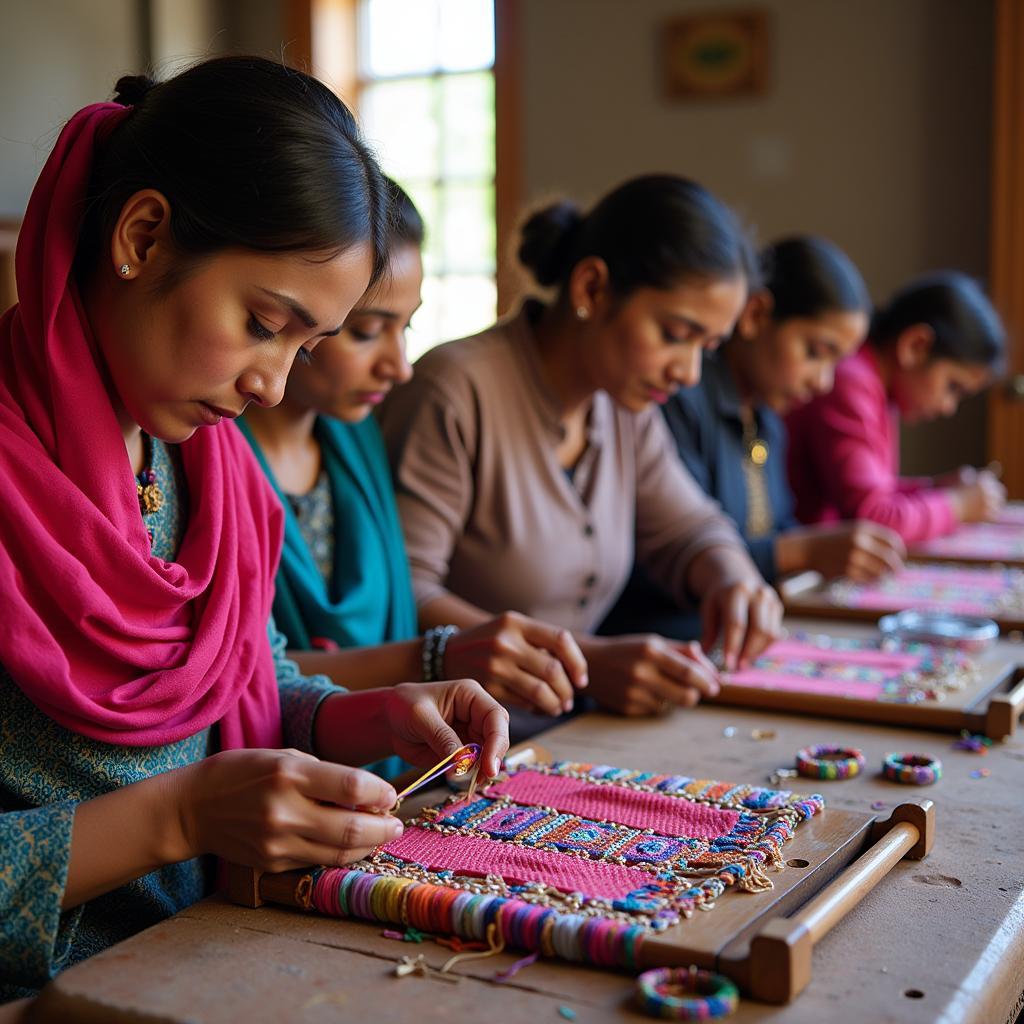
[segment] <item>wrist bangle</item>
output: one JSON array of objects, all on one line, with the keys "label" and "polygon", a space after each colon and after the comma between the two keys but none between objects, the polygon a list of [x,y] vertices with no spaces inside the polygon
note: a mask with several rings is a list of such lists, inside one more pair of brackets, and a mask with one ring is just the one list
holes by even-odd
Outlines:
[{"label": "wrist bangle", "polygon": [[447,645],[450,639],[458,630],[456,626],[449,624],[439,628],[437,639],[433,654],[432,669],[433,680],[437,681],[445,678],[444,657]]},{"label": "wrist bangle", "polygon": [[802,749],[797,752],[795,766],[797,771],[801,776],[814,779],[831,780],[851,778],[859,774],[865,763],[864,754],[858,749],[827,745],[819,745]]},{"label": "wrist bangle", "polygon": [[634,1002],[649,1015],[666,1019],[689,1020],[704,1020],[726,1016],[735,1011],[739,1002],[737,986],[726,977],[692,966],[688,968],[662,968],[646,971],[637,978]]},{"label": "wrist bangle", "polygon": [[421,654],[422,673],[424,682],[434,682],[443,678],[443,660],[445,650],[450,637],[459,630],[453,624],[428,628],[425,632]]},{"label": "wrist bangle", "polygon": [[927,785],[935,783],[942,775],[942,762],[922,754],[904,753],[891,753],[886,755],[883,762],[883,774],[885,778],[898,783],[916,785]]}]

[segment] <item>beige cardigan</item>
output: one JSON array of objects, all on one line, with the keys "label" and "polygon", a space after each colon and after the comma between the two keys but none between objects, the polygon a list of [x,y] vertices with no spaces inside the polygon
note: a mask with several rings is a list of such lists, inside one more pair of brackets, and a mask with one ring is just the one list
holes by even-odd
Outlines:
[{"label": "beige cardigan", "polygon": [[636,414],[618,407],[604,391],[594,394],[588,420],[587,447],[571,478],[554,457],[561,433],[557,407],[543,380],[531,331],[528,305],[516,317],[478,335],[438,347],[418,360],[414,378],[391,395],[381,411],[381,423],[390,457],[418,606],[448,591],[494,614],[510,609],[578,631],[592,632],[607,613],[627,580],[635,557],[680,603],[687,602],[686,572],[695,555],[712,546],[727,545],[748,556],[733,526],[699,488],[680,461],[658,408]]}]

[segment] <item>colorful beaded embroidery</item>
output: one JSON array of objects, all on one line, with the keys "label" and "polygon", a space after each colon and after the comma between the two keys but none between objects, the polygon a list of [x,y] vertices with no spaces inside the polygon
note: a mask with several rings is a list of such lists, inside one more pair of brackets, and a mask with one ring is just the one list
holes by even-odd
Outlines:
[{"label": "colorful beaded embroidery", "polygon": [[829,745],[819,745],[802,749],[797,752],[795,766],[798,773],[807,778],[827,780],[837,780],[851,778],[859,774],[865,763],[864,753],[856,748],[847,748]]},{"label": "colorful beaded embroidery", "polygon": [[883,763],[883,774],[885,778],[898,783],[916,785],[927,785],[935,783],[942,775],[942,766],[940,761],[922,754],[906,753],[890,753],[885,756]]},{"label": "colorful beaded embroidery", "polygon": [[643,937],[711,906],[730,887],[755,893],[773,887],[766,871],[782,869],[782,849],[799,823],[824,808],[821,797],[678,776],[630,771],[603,765],[558,762],[548,765],[525,765],[487,786],[473,799],[455,795],[406,823],[405,833],[351,868],[321,869],[314,877],[310,902],[325,914],[364,917],[477,940],[485,938],[488,923],[496,923],[506,944],[568,959],[631,967]]},{"label": "colorful beaded embroidery", "polygon": [[948,647],[918,642],[901,642],[892,638],[858,639],[801,633],[771,645],[750,667],[723,675],[723,682],[731,685],[817,694],[892,703],[917,703],[928,700],[941,702],[950,694],[976,682],[980,674],[976,662],[964,651]]},{"label": "colorful beaded embroidery", "polygon": [[662,968],[646,971],[637,978],[635,1000],[638,1007],[651,1016],[687,1021],[714,1019],[732,1014],[738,1008],[739,996],[737,987],[726,977],[704,970],[692,968]]},{"label": "colorful beaded embroidery", "polygon": [[825,592],[832,603],[839,606],[887,611],[907,609],[945,611],[955,614],[999,617],[1003,615],[1024,615],[1024,572],[1016,569],[988,568],[981,569],[947,565],[907,564],[903,569],[870,584],[856,584],[844,579],[829,585]]}]

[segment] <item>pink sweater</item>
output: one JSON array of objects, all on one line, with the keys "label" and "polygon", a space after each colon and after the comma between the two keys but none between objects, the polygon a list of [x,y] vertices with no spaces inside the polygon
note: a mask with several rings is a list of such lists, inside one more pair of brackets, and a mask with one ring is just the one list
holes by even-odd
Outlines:
[{"label": "pink sweater", "polygon": [[958,523],[947,496],[924,481],[899,477],[898,421],[895,407],[890,403],[873,350],[867,344],[837,367],[834,390],[787,417],[789,474],[796,501],[796,514],[803,522],[812,523],[860,518],[874,520],[899,532],[906,543],[918,542],[951,532]]}]

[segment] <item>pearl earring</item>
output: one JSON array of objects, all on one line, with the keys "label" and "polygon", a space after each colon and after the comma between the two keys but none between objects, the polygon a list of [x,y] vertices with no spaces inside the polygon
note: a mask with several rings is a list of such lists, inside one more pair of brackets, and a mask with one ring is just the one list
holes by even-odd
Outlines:
[{"label": "pearl earring", "polygon": [[576,311],[576,315],[578,319],[582,320],[586,320],[589,315],[589,311],[586,307],[581,305],[577,307]]}]

